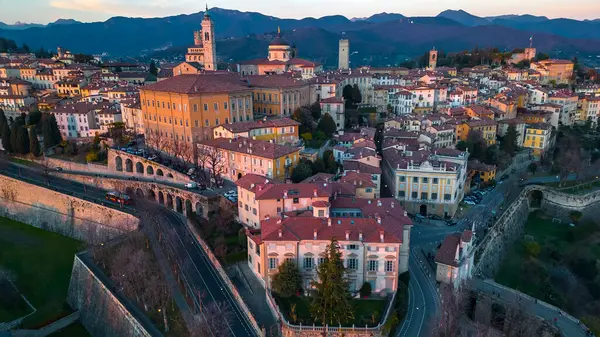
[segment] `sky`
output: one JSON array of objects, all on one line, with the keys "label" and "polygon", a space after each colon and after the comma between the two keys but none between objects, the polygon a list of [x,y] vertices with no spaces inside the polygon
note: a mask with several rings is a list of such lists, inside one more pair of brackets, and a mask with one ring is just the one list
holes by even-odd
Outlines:
[{"label": "sky", "polygon": [[[491,16],[507,14],[524,14],[543,15],[551,18],[564,17],[578,19],[600,19],[600,0],[527,0],[504,0],[491,2],[478,0],[371,0],[367,1],[363,0],[215,0],[208,3],[209,8],[216,7],[257,12],[267,15],[285,18],[319,17],[338,14],[348,17],[367,17],[373,14],[384,12],[399,13],[408,16],[434,16],[445,9],[462,9],[477,16]],[[0,21],[11,24],[16,22],[41,23],[45,24],[60,19],[73,19],[85,22],[104,21],[113,16],[144,17],[160,17],[198,12],[204,9],[205,3],[197,0],[0,0]]]}]

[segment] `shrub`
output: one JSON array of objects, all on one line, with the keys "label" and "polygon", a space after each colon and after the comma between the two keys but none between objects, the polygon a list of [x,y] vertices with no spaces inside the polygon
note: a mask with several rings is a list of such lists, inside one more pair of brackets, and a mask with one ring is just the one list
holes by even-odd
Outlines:
[{"label": "shrub", "polygon": [[86,156],[86,160],[89,164],[89,162],[94,162],[98,161],[99,157],[98,158],[98,153],[95,151],[90,151]]},{"label": "shrub", "polygon": [[367,282],[365,282],[359,291],[361,297],[366,297],[370,296],[372,291],[371,284]]},{"label": "shrub", "polygon": [[528,255],[532,257],[538,257],[541,251],[541,247],[540,244],[534,241],[530,241],[532,242],[526,242],[525,244],[525,248]]}]

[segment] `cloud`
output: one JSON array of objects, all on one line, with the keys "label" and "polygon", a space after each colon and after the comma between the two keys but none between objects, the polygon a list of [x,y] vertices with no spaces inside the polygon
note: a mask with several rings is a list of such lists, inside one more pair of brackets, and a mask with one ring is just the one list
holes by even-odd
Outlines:
[{"label": "cloud", "polygon": [[199,11],[201,7],[197,1],[183,0],[175,1],[177,0],[50,0],[50,7],[65,10],[72,10],[84,12],[99,13],[110,15],[141,17],[165,16]]}]

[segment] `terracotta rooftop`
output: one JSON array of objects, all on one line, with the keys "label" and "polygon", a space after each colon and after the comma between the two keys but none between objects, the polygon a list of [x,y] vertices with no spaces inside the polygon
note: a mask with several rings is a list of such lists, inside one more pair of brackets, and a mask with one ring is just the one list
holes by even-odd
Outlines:
[{"label": "terracotta rooftop", "polygon": [[341,178],[340,182],[353,184],[356,188],[372,187],[372,188],[377,186],[371,179],[371,175],[367,173],[359,173],[352,171],[346,171]]},{"label": "terracotta rooftop", "polygon": [[259,140],[254,140],[243,137],[239,137],[235,139],[220,138],[209,140],[205,140],[198,143],[199,146],[204,146],[213,147],[239,153],[251,154],[258,157],[273,159],[279,158],[289,154],[295,153],[299,150],[294,147],[277,144]]},{"label": "terracotta rooftop", "polygon": [[150,91],[169,92],[187,94],[194,94],[219,93],[230,92],[249,91],[250,87],[245,79],[236,74],[207,74],[198,75],[185,75],[175,76],[141,88],[141,91]]},{"label": "terracotta rooftop", "polygon": [[296,121],[289,118],[275,118],[277,119],[272,119],[253,121],[244,122],[240,122],[225,124],[220,125],[214,128],[222,127],[231,132],[236,133],[248,132],[248,131],[256,129],[269,128],[281,127],[292,126],[300,126],[300,123]]},{"label": "terracotta rooftop", "polygon": [[461,233],[456,233],[447,236],[444,240],[435,257],[435,262],[438,263],[451,266],[458,267],[458,260],[455,260],[457,250],[460,244]]}]

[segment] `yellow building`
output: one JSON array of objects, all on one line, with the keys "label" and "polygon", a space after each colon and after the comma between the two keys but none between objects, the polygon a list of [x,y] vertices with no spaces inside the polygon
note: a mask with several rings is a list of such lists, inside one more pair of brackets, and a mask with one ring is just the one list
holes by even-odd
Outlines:
[{"label": "yellow building", "polygon": [[464,122],[460,131],[460,139],[466,141],[470,132],[477,131],[481,132],[482,138],[486,140],[488,146],[496,143],[497,126],[497,122],[493,120],[489,119],[482,119],[480,120],[473,120]]},{"label": "yellow building", "polygon": [[266,75],[268,76],[253,75],[244,77],[253,93],[253,106],[255,115],[272,116],[291,116],[296,109],[302,106],[312,104],[310,92],[310,83],[297,78],[293,78],[288,75]]},{"label": "yellow building", "polygon": [[488,165],[475,160],[472,161],[469,161],[468,165],[469,177],[473,178],[478,177],[481,184],[487,184],[491,181],[496,179],[496,166],[492,165]]},{"label": "yellow building", "polygon": [[550,124],[542,123],[536,124],[530,124],[526,126],[525,135],[523,142],[523,147],[533,149],[533,155],[537,157],[544,155],[551,145],[552,141],[552,127]]},{"label": "yellow building", "polygon": [[598,120],[598,116],[600,113],[600,97],[585,96],[581,96],[578,101],[578,106],[577,104],[578,112],[578,120],[582,122],[586,122],[586,121],[590,120],[592,124],[597,125]]},{"label": "yellow building", "polygon": [[213,138],[232,138],[243,137],[266,141],[272,141],[278,144],[289,144],[294,145],[298,143],[299,139],[299,129],[300,123],[288,118],[279,118],[268,120],[266,117],[262,120],[219,125],[213,129]]},{"label": "yellow building", "polygon": [[[264,141],[255,140],[242,137],[232,139],[220,138],[198,142],[198,165],[211,169],[212,161],[216,164],[215,170],[222,177],[229,180],[236,181],[245,175],[250,173],[264,176],[268,178],[283,181],[290,176],[292,168],[296,166],[299,160],[299,148],[281,145]],[[211,161],[210,158],[218,157],[218,160]]]},{"label": "yellow building", "polygon": [[574,66],[573,62],[567,60],[549,59],[531,63],[531,68],[537,71],[541,74],[540,78],[542,84],[548,84],[552,82],[556,84],[566,84],[570,83],[573,75]]},{"label": "yellow building", "polygon": [[162,147],[173,140],[181,140],[188,144],[211,138],[215,126],[243,121],[249,121],[253,119],[252,104],[252,92],[245,83],[241,82],[239,77],[233,74],[206,74],[202,75],[183,75],[170,78],[140,89],[140,97],[142,105],[144,127],[148,145],[155,148]]}]

